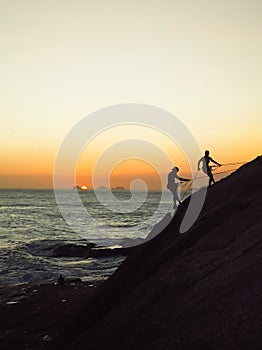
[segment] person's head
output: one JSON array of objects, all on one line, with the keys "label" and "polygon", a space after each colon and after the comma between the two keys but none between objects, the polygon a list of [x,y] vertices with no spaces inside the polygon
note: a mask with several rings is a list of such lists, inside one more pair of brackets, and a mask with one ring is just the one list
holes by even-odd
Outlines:
[{"label": "person's head", "polygon": [[173,166],[172,171],[177,172],[179,171],[179,168],[178,167],[174,167]]},{"label": "person's head", "polygon": [[207,149],[205,152],[205,156],[209,156],[209,151]]}]

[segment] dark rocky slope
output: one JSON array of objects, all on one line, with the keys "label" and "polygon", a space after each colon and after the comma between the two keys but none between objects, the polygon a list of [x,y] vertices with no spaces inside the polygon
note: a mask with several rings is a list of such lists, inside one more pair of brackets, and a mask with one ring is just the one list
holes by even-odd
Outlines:
[{"label": "dark rocky slope", "polygon": [[197,221],[186,234],[179,235],[179,227],[190,199],[183,202],[173,220],[158,236],[133,250],[128,257],[112,277],[102,285],[74,318],[60,341],[59,345],[68,349],[187,349],[260,349],[262,344],[262,165],[262,157],[259,157],[209,189],[203,209]]}]

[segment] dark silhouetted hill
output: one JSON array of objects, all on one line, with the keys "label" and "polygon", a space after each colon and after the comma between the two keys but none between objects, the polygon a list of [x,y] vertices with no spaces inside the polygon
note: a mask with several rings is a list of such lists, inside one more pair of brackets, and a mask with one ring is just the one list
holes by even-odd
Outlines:
[{"label": "dark silhouetted hill", "polygon": [[243,166],[230,176],[208,189],[206,200],[201,213],[193,227],[185,234],[179,234],[179,227],[189,202],[189,198],[183,202],[172,221],[158,236],[136,248],[128,257],[112,277],[102,285],[82,307],[66,329],[61,345],[67,349],[112,349],[116,350],[131,349],[171,350],[176,349],[261,349],[262,345],[262,170],[262,156]]}]

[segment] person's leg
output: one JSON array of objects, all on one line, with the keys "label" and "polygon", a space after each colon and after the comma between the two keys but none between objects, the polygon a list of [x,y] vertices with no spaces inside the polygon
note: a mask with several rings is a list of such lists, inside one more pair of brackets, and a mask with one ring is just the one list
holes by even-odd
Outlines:
[{"label": "person's leg", "polygon": [[173,195],[173,207],[174,209],[177,208],[178,205],[176,204],[178,203],[180,204],[181,203],[178,196],[177,192],[177,188],[175,187],[171,188],[169,188],[169,189]]},{"label": "person's leg", "polygon": [[212,173],[210,169],[209,169],[207,173],[207,174],[209,177],[209,188],[211,186],[212,182],[215,183],[215,181]]},{"label": "person's leg", "polygon": [[173,195],[173,208],[175,209],[177,206],[177,197],[174,193]]},{"label": "person's leg", "polygon": [[180,203],[181,205],[181,202],[177,193],[177,191],[174,191],[173,194],[174,207],[177,207]]}]

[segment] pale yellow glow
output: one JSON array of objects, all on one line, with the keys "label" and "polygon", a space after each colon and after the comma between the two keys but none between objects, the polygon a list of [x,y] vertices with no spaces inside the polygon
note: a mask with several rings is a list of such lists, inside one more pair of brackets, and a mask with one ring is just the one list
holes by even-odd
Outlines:
[{"label": "pale yellow glow", "polygon": [[[261,91],[262,23],[261,19],[262,5],[261,0],[239,1],[216,0],[160,1],[117,1],[105,0],[97,1],[67,0],[26,1],[14,0],[0,2],[0,39],[1,43],[0,68],[1,81],[0,86],[1,101],[0,156],[1,167],[0,176],[0,187],[52,187],[53,165],[58,148],[68,131],[81,119],[90,113],[106,106],[130,102],[151,104],[164,109],[180,118],[191,130],[203,151],[209,148],[213,157],[221,162],[248,161],[261,153],[262,107]],[[99,154],[108,140],[104,139],[90,146],[87,166],[84,153],[79,161],[78,174],[81,184],[85,182]],[[188,171],[187,162],[178,147],[162,137],[153,138],[152,131],[142,136],[154,141],[169,155],[174,163],[178,162],[184,173]]]}]

